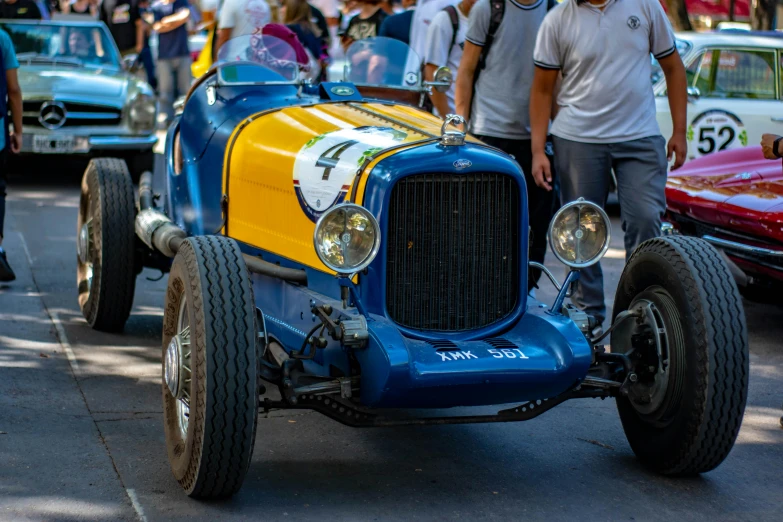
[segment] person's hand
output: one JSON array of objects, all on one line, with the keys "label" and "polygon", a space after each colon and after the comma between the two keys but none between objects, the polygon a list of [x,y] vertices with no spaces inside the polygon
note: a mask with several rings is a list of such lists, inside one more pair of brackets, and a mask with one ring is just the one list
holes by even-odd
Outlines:
[{"label": "person's hand", "polygon": [[135,49],[136,53],[139,54],[142,52],[143,48],[143,42],[140,42],[136,44]]},{"label": "person's hand", "polygon": [[532,169],[532,175],[537,186],[538,186],[549,191],[553,190],[551,185],[552,181],[551,167],[549,159],[544,152],[542,152],[533,154]]},{"label": "person's hand", "polygon": [[22,145],[22,132],[14,132],[9,135],[10,144],[10,148],[13,153],[17,154],[21,151]]},{"label": "person's hand", "polygon": [[688,148],[685,132],[675,132],[669,141],[667,147],[667,160],[670,161],[674,158],[674,163],[671,168],[671,170],[675,170],[681,167],[685,162]]},{"label": "person's hand", "polygon": [[775,152],[773,149],[775,140],[779,138],[780,136],[773,134],[765,133],[767,134],[763,134],[761,141],[762,150],[765,158],[772,160],[777,159],[777,156],[775,156]]}]

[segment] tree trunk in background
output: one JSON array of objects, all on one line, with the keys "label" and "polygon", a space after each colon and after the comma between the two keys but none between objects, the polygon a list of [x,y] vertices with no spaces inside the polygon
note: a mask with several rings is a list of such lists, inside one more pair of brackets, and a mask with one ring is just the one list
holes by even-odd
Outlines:
[{"label": "tree trunk in background", "polygon": [[729,5],[729,21],[735,21],[735,14],[736,0],[730,0]]},{"label": "tree trunk in background", "polygon": [[685,0],[666,0],[666,4],[669,18],[675,31],[692,31],[693,29],[689,19]]},{"label": "tree trunk in background", "polygon": [[751,25],[754,30],[769,30],[774,29],[773,25],[777,4],[777,0],[753,0],[751,6]]}]

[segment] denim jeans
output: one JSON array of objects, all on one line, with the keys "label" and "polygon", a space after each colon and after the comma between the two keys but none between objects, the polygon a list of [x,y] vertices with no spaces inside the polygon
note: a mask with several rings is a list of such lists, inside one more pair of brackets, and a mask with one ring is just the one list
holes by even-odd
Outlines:
[{"label": "denim jeans", "polygon": [[189,55],[180,57],[165,59],[159,59],[157,64],[158,76],[158,83],[161,105],[161,109],[166,115],[168,122],[172,119],[174,114],[173,103],[175,100],[175,88],[177,96],[183,96],[187,93],[192,81],[191,68],[191,59]]},{"label": "denim jeans", "polygon": [[149,46],[147,43],[139,55],[139,59],[143,65],[147,76],[147,80],[150,86],[155,90],[157,90],[157,81],[153,56]]}]

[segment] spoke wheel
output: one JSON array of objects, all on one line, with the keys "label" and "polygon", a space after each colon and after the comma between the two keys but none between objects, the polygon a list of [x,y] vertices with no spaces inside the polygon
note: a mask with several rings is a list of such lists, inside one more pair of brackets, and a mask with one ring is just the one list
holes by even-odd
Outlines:
[{"label": "spoke wheel", "polygon": [[162,348],[164,425],[169,461],[173,474],[188,495],[198,498],[220,498],[230,496],[240,488],[249,467],[254,443],[258,402],[255,309],[251,285],[241,252],[234,241],[223,237],[205,236],[188,239],[183,243],[173,262],[166,295]]},{"label": "spoke wheel", "polygon": [[135,261],[135,234],[134,230],[135,210],[133,187],[125,163],[119,159],[101,158],[90,161],[82,180],[81,194],[77,224],[77,279],[79,304],[83,315],[93,329],[112,332],[121,331],[130,314],[134,296],[136,272]]}]

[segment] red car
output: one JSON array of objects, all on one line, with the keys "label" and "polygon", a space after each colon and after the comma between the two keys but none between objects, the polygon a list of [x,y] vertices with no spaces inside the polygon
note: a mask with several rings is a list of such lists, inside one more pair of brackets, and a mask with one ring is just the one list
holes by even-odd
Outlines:
[{"label": "red car", "polygon": [[702,237],[725,253],[739,286],[748,290],[783,285],[783,167],[780,161],[771,161],[764,158],[760,146],[750,146],[708,155],[689,162],[679,170],[670,173],[666,188],[667,204],[667,217],[663,232],[671,231],[670,225],[682,234]]}]

